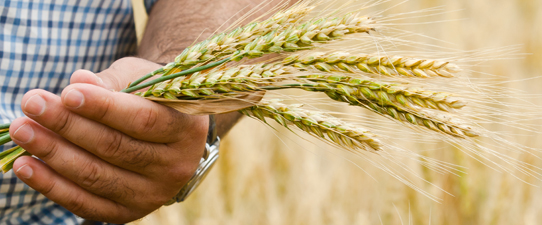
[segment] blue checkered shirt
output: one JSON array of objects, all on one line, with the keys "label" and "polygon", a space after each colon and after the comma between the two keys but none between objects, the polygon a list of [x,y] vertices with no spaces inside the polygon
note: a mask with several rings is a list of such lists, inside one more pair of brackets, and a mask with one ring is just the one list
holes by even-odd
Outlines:
[{"label": "blue checkered shirt", "polygon": [[[23,115],[20,104],[23,95],[30,90],[38,88],[59,94],[64,87],[68,85],[71,73],[78,69],[85,69],[98,72],[107,68],[112,62],[121,57],[134,54],[136,47],[131,0],[0,0],[0,124],[9,122]],[[51,201],[22,182],[11,172],[0,176],[0,224],[79,224],[83,221],[64,208]],[[156,0],[146,0],[145,4],[148,11]],[[7,144],[0,151],[8,148]]]}]

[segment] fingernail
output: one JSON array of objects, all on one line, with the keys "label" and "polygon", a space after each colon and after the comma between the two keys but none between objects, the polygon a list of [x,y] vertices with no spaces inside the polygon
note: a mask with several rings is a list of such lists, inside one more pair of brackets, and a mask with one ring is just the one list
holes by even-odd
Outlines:
[{"label": "fingernail", "polygon": [[32,177],[33,173],[33,171],[31,167],[26,164],[22,166],[15,172],[19,177],[25,178],[23,179],[28,179]]},{"label": "fingernail", "polygon": [[28,114],[36,116],[42,115],[45,110],[46,106],[46,102],[45,101],[40,95],[36,94],[28,99],[24,106],[24,111]]},{"label": "fingernail", "polygon": [[78,108],[83,105],[84,101],[84,97],[82,93],[75,89],[72,89],[65,95],[64,100],[64,104],[69,107],[76,108]]},{"label": "fingernail", "polygon": [[96,81],[98,85],[104,86],[105,84],[103,81],[97,74],[93,73],[96,78]]},{"label": "fingernail", "polygon": [[100,85],[104,86],[105,85],[103,81],[100,77],[96,76],[97,80],[97,83]]},{"label": "fingernail", "polygon": [[33,138],[34,136],[34,132],[31,126],[26,124],[23,124],[22,126],[17,129],[14,133],[12,138],[22,143],[26,143],[30,142]]},{"label": "fingernail", "polygon": [[97,74],[93,73],[95,76],[97,81],[96,81],[98,85],[102,86],[104,88],[109,90],[110,89],[108,84],[105,83],[102,78],[100,78]]}]

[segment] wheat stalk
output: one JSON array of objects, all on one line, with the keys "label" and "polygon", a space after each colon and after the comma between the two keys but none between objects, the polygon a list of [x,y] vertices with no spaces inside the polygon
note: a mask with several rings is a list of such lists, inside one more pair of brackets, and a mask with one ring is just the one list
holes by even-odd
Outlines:
[{"label": "wheat stalk", "polygon": [[4,132],[0,133],[0,145],[2,145],[11,141],[11,136],[10,138],[9,132]]},{"label": "wheat stalk", "polygon": [[260,120],[266,122],[266,117],[271,118],[280,124],[287,127],[293,125],[310,134],[332,142],[339,146],[354,150],[359,150],[376,151],[381,150],[381,144],[374,134],[367,130],[344,122],[337,118],[318,112],[301,109],[301,105],[288,105],[280,103],[279,100],[272,100],[268,101],[265,100],[252,107],[241,110],[239,111],[246,115]]},{"label": "wheat stalk", "polygon": [[426,59],[420,59],[398,56],[381,56],[366,54],[352,54],[345,52],[333,52],[329,53],[319,52],[313,52],[308,54],[294,54],[289,56],[283,60],[283,64],[288,65],[292,64],[295,67],[307,69],[314,69],[325,72],[330,72],[335,71],[352,73],[356,71],[361,71],[366,73],[390,76],[399,76],[427,78],[432,77],[445,77],[447,78],[454,77],[454,74],[462,70],[456,65],[447,61]]}]

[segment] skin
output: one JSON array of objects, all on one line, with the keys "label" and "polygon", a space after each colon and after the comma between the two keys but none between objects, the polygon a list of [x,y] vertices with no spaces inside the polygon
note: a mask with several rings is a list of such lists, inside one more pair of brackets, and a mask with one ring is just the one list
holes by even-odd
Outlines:
[{"label": "skin", "polygon": [[[214,1],[160,0],[154,5],[149,18],[148,27],[139,50],[139,58],[128,57],[118,60],[107,69],[97,74],[84,70],[74,71],[69,84],[60,96],[41,90],[33,90],[24,95],[21,108],[27,116],[13,121],[9,132],[16,143],[43,161],[30,157],[21,157],[14,164],[15,174],[28,185],[82,218],[113,223],[125,223],[141,218],[157,209],[174,196],[195,172],[203,153],[208,127],[208,116],[198,116],[188,115],[130,94],[116,92],[127,86],[129,82],[160,67],[159,63],[169,62],[200,35],[207,37],[235,12],[245,8],[255,8],[260,1],[248,0]],[[237,112],[217,116],[217,126],[219,135],[223,136],[240,116]],[[277,3],[270,2],[267,6],[260,7],[263,13]],[[240,12],[232,21],[244,14]],[[202,32],[202,27],[208,28]]]}]

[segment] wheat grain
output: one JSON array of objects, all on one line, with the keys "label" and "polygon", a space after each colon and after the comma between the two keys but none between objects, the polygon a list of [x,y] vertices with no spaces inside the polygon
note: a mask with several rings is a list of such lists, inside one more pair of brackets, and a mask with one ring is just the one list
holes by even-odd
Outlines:
[{"label": "wheat grain", "polygon": [[300,129],[312,135],[329,141],[343,147],[353,150],[361,150],[376,151],[381,150],[381,144],[373,133],[367,130],[344,122],[337,118],[319,112],[300,109],[301,105],[288,105],[280,103],[278,100],[263,101],[252,107],[240,110],[243,114],[260,120],[266,122],[266,117],[274,119],[275,121],[284,126],[294,125]]}]

